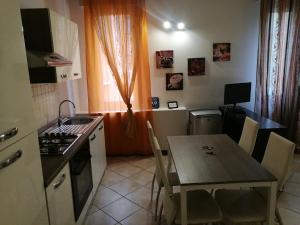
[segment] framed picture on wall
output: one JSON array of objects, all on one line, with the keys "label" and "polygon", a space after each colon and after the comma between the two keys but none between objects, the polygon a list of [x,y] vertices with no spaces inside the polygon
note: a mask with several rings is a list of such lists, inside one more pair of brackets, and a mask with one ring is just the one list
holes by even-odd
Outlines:
[{"label": "framed picture on wall", "polygon": [[178,102],[176,101],[168,101],[167,103],[168,109],[171,109],[178,108]]},{"label": "framed picture on wall", "polygon": [[220,61],[218,62],[226,61],[230,61],[231,59],[231,44],[229,43],[214,43],[213,46],[213,61]]},{"label": "framed picture on wall", "polygon": [[166,73],[166,90],[183,90],[183,73]]},{"label": "framed picture on wall", "polygon": [[157,97],[152,97],[152,108],[154,109],[158,109],[160,106],[159,98]]},{"label": "framed picture on wall", "polygon": [[164,50],[162,51],[156,51],[156,64],[157,68],[173,68],[173,62],[174,64],[173,55],[173,50]]},{"label": "framed picture on wall", "polygon": [[205,58],[189,58],[188,61],[188,75],[190,76],[205,75]]}]

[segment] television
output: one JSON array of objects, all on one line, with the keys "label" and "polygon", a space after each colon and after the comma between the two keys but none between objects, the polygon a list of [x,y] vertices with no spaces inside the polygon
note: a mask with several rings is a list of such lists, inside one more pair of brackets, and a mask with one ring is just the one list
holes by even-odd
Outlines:
[{"label": "television", "polygon": [[224,100],[224,105],[233,104],[233,110],[235,110],[237,102],[238,103],[248,102],[250,101],[251,89],[251,82],[247,82],[245,83],[241,83],[227,84],[225,85]]}]

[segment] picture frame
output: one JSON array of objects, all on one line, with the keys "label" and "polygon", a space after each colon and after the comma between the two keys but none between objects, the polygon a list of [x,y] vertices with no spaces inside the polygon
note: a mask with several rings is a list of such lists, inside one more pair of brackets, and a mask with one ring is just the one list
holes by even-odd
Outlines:
[{"label": "picture frame", "polygon": [[172,50],[162,50],[160,51],[156,51],[156,66],[158,69],[163,68],[173,68],[174,58],[174,51]]},{"label": "picture frame", "polygon": [[158,109],[160,107],[159,98],[157,97],[152,97],[152,108],[154,109]]},{"label": "picture frame", "polygon": [[183,90],[183,73],[166,73],[166,88],[167,92],[169,90]]},{"label": "picture frame", "polygon": [[168,101],[167,103],[168,109],[171,109],[178,108],[178,102],[176,101]]},{"label": "picture frame", "polygon": [[192,76],[205,75],[205,58],[201,57],[203,58],[188,58],[188,76]]},{"label": "picture frame", "polygon": [[221,62],[226,61],[231,61],[231,43],[214,43],[213,46],[213,61],[217,61]]}]

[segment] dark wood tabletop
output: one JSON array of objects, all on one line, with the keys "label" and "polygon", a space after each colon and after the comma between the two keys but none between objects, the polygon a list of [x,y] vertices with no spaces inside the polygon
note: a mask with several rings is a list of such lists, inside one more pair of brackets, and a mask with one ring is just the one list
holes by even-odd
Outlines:
[{"label": "dark wood tabletop", "polygon": [[201,135],[179,136],[168,136],[168,140],[173,160],[179,177],[180,185],[207,184],[245,183],[254,182],[265,182],[276,181],[276,178],[265,169],[234,142],[230,137],[225,134],[221,134],[217,135]]}]

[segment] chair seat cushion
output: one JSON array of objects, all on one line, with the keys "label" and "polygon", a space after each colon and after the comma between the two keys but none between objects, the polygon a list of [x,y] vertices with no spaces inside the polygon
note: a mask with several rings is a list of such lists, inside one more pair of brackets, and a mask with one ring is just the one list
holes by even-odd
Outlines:
[{"label": "chair seat cushion", "polygon": [[260,194],[253,190],[222,190],[224,189],[215,191],[215,197],[223,213],[223,222],[236,223],[259,222],[265,221],[266,219],[267,211],[266,207],[266,203]]},{"label": "chair seat cushion", "polygon": [[[193,224],[210,223],[217,222],[221,221],[222,217],[222,213],[218,205],[214,199],[207,191],[203,190],[197,190],[195,191],[191,191],[187,192],[187,208],[188,224]],[[177,206],[175,220],[175,224],[181,224],[181,214],[180,197],[180,193],[175,193],[173,196],[173,200],[175,205]]]}]

